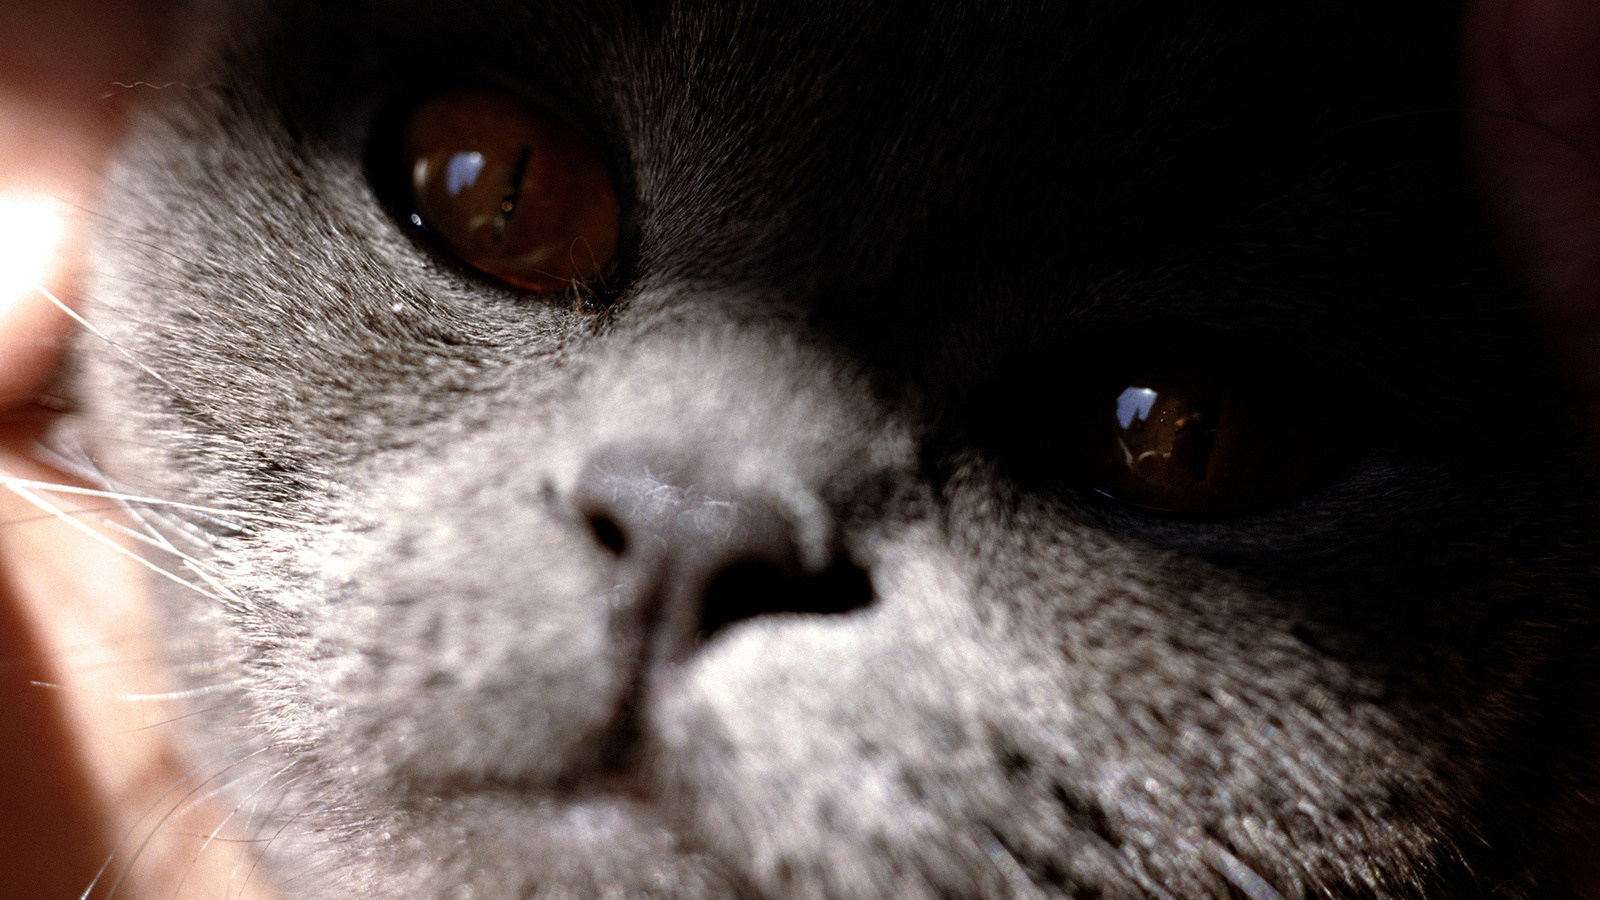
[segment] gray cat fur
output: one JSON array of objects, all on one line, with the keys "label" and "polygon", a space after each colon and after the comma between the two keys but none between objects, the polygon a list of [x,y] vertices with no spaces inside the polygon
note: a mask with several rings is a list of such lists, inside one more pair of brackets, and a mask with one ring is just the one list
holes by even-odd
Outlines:
[{"label": "gray cat fur", "polygon": [[[174,654],[207,660],[240,685],[196,719],[196,764],[240,785],[267,868],[289,896],[415,898],[1204,898],[1572,896],[1560,867],[1593,750],[1593,508],[1562,407],[1491,258],[1455,152],[1454,3],[820,3],[392,0],[216,6],[180,85],[153,93],[113,176],[89,314],[116,347],[86,338],[81,391],[104,463],[128,489],[237,511],[237,521],[207,524],[221,587],[167,596]],[[583,132],[610,168],[625,209],[624,263],[595,297],[523,297],[463,271],[395,215],[382,179],[393,119],[413,99],[462,82],[498,84],[551,102]],[[1331,473],[1266,510],[1193,521],[1122,507],[1073,480],[1061,399],[1104,369],[1176,353],[1267,381],[1302,379],[1347,440]],[[840,567],[858,600],[816,609],[744,595],[714,624],[703,610],[721,516],[744,515],[784,531],[804,572]],[[619,557],[585,519],[608,503],[639,520],[662,554]]]}]

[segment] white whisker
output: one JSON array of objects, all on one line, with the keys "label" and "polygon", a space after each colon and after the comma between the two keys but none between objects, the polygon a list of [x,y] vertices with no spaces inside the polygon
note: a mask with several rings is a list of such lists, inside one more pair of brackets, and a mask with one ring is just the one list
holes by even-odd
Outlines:
[{"label": "white whisker", "polygon": [[133,702],[149,702],[195,698],[237,688],[243,683],[243,679],[177,691],[154,693],[123,693],[105,692],[74,688],[57,683],[41,681],[29,681],[32,686],[99,698]]},{"label": "white whisker", "polygon": [[8,487],[17,495],[33,505],[139,565],[160,576],[184,587],[201,593],[207,596],[200,586],[181,577],[131,551],[103,532],[81,521],[75,516],[53,505],[29,488],[23,485],[22,480],[0,475],[0,486]]},{"label": "white whisker", "polygon": [[[159,511],[181,508],[188,505],[146,496],[138,496],[116,488],[80,446],[73,453],[58,446],[42,443],[35,444],[34,457],[44,464],[65,472],[81,481],[98,486],[89,488],[69,484],[21,481],[42,491],[90,496],[103,496],[116,502],[124,514],[135,520],[142,532],[110,519],[102,520],[105,525],[137,539],[148,545],[152,539],[161,550],[185,556],[171,541],[168,534],[180,535],[199,547],[212,550],[217,544],[218,534],[207,531],[188,518],[167,514],[160,528],[149,519],[147,506]],[[203,518],[229,532],[245,532],[244,527],[235,521],[224,521],[211,515],[209,510],[182,509],[193,518]]]},{"label": "white whisker", "polygon": [[1285,900],[1282,894],[1254,870],[1222,847],[1208,841],[1202,844],[1202,854],[1208,865],[1250,900]]},{"label": "white whisker", "polygon": [[213,590],[213,596],[236,603],[241,603],[243,598],[216,578],[214,569],[186,556],[183,560],[186,568],[197,578],[201,580]]},{"label": "white whisker", "polygon": [[218,517],[238,531],[241,526],[225,521],[231,517],[288,526],[300,524],[290,519],[259,514],[248,513],[114,491],[26,479],[0,472],[0,484],[13,485],[40,491],[103,498],[141,506],[164,507]]},{"label": "white whisker", "polygon": [[[137,537],[141,542],[151,544],[166,551],[182,556],[182,554],[162,530],[155,525],[148,516],[148,511],[123,501],[121,505],[124,514],[132,518],[137,524],[137,528],[118,522],[113,524],[116,528],[132,537]],[[165,521],[174,526],[183,525],[183,520],[167,513]]]},{"label": "white whisker", "polygon": [[187,562],[191,557],[180,550],[141,517],[137,517],[142,528],[135,528],[110,518],[101,516],[100,524],[106,528],[124,536],[131,541],[150,547],[162,552],[171,554]]},{"label": "white whisker", "polygon": [[154,370],[140,361],[132,354],[118,344],[102,331],[92,324],[42,284],[35,283],[33,287],[85,331],[100,339],[143,372],[167,387],[176,391],[176,387]]}]

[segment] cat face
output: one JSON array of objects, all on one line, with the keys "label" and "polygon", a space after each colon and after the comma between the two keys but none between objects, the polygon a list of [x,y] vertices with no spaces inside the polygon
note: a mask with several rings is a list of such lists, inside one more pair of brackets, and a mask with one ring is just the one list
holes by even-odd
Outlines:
[{"label": "cat face", "polygon": [[305,897],[1034,897],[1561,896],[1555,861],[1585,738],[1567,713],[1591,701],[1589,506],[1568,427],[1493,265],[1454,154],[1453,5],[1077,4],[473,3],[264,4],[211,18],[189,75],[154,98],[115,172],[89,316],[107,341],[84,341],[84,391],[107,464],[128,489],[218,510],[157,521],[190,556],[191,589],[168,592],[173,644],[220,667],[195,728],[201,766],[228,773],[269,870]]}]

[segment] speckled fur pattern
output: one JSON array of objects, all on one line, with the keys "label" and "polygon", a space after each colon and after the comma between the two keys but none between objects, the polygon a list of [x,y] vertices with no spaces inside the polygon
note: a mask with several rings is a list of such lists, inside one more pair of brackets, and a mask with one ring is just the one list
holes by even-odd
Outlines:
[{"label": "speckled fur pattern", "polygon": [[[165,592],[172,643],[238,685],[191,719],[196,764],[238,786],[267,871],[294,897],[326,898],[853,898],[1558,898],[1572,896],[1559,864],[1593,737],[1573,712],[1595,708],[1592,507],[1568,421],[1491,252],[1457,154],[1453,2],[781,2],[774,0],[391,0],[329,4],[287,1],[197,9],[203,39],[172,87],[153,92],[113,175],[87,315],[110,341],[83,340],[80,390],[101,460],[128,490],[233,511],[203,526],[214,584]],[[486,83],[525,93],[560,111],[597,150],[623,198],[625,264],[590,298],[520,296],[459,267],[406,225],[373,173],[408,102],[454,85]],[[1109,366],[1220,360],[1250,379],[1305,383],[1344,442],[1328,473],[1268,508],[1195,520],[1124,507],[1075,481],[1062,398]],[[774,604],[748,588],[712,630],[693,590],[619,562],[584,517],[597,478],[619,472],[696,511],[771,509],[802,555],[835,561],[863,596],[836,609]],[[675,530],[681,560],[703,552]]]}]

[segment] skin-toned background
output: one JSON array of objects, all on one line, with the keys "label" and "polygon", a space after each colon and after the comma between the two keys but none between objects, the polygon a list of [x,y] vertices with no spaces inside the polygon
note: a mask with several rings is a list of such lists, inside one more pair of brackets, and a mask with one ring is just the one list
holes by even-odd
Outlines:
[{"label": "skin-toned background", "polygon": [[[92,895],[135,898],[262,896],[220,823],[228,814],[204,804],[205,789],[186,779],[168,744],[171,717],[159,701],[140,698],[164,689],[132,562],[63,518],[45,514],[28,494],[0,486],[0,900],[71,900],[105,868]],[[1464,32],[1465,123],[1484,187],[1526,287],[1527,303],[1548,326],[1548,336],[1593,433],[1600,436],[1600,4],[1592,0],[1473,0]],[[65,230],[39,276],[41,285],[70,303],[83,226],[91,221],[97,175],[129,104],[158,84],[168,0],[0,0],[0,237],[20,200],[41,198],[66,216]],[[48,384],[72,321],[35,289],[12,295],[0,288],[0,477],[62,481],[38,462],[31,447],[56,410]],[[1573,864],[1600,900],[1599,840],[1573,848]],[[51,497],[75,521],[97,527],[102,513],[92,498]]]},{"label": "skin-toned background", "polygon": [[[91,898],[260,897],[250,868],[217,825],[226,815],[206,803],[206,790],[187,777],[168,743],[173,715],[160,701],[143,698],[166,690],[141,601],[138,566],[71,522],[102,531],[103,500],[25,493],[0,485],[0,900],[72,900],[94,883]],[[40,261],[39,285],[71,303],[85,228],[91,225],[98,174],[130,103],[154,87],[120,85],[160,84],[158,64],[166,39],[169,0],[0,0],[0,267],[49,230],[40,209],[62,219],[54,250]],[[35,441],[57,409],[48,386],[72,321],[38,290],[7,290],[11,272],[0,271],[0,479],[67,480],[36,462]],[[34,500],[65,510],[66,516],[48,515]]]},{"label": "skin-toned background", "polygon": [[[0,898],[70,898],[82,891],[110,850],[114,825],[106,789],[95,770],[104,762],[121,769],[121,759],[94,760],[86,750],[81,713],[61,691],[41,689],[34,682],[59,683],[60,647],[69,637],[54,604],[106,588],[54,569],[79,550],[51,533],[25,526],[35,516],[7,490],[0,493],[0,656],[0,873]],[[0,79],[0,199],[46,194],[70,208],[88,202],[96,171],[116,124],[111,107],[96,101],[119,71],[139,69],[153,55],[146,37],[128,40],[131,28],[143,31],[146,11],[129,4],[74,2],[44,5],[5,0],[0,9]],[[35,297],[0,296],[0,467],[12,474],[30,470],[22,452],[39,421],[30,401],[48,372],[57,338],[63,331],[59,317]],[[69,290],[69,263],[63,254],[44,278],[51,284]]]}]

